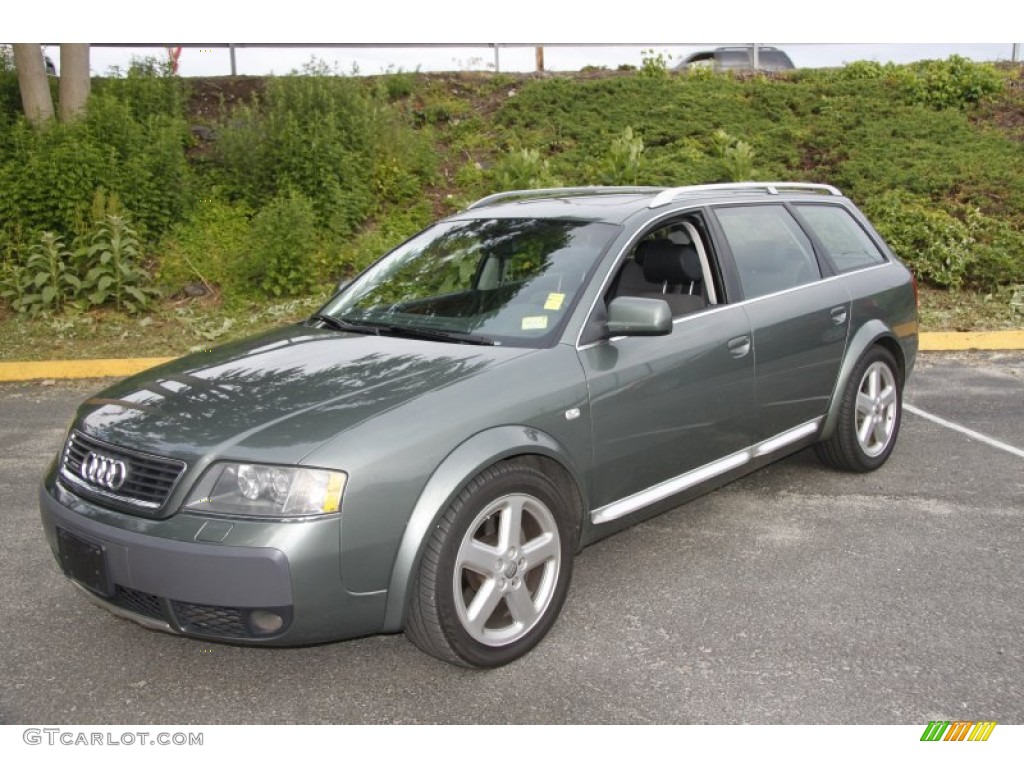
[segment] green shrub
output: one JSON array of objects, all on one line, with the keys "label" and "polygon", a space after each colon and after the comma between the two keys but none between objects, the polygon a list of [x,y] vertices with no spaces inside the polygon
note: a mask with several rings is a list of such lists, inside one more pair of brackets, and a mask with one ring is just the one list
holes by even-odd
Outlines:
[{"label": "green shrub", "polygon": [[973,255],[973,261],[967,281],[970,285],[987,290],[995,290],[1001,285],[1018,286],[1024,283],[1024,232],[1004,220],[985,215],[978,208],[968,208],[965,215],[966,221],[976,240]]},{"label": "green shrub", "polygon": [[50,232],[43,232],[39,243],[32,246],[24,265],[7,261],[0,286],[0,294],[14,310],[35,316],[40,313],[60,313],[71,301],[81,307],[113,304],[117,309],[132,312],[148,309],[159,292],[150,286],[149,276],[141,266],[141,251],[136,233],[122,216],[108,215],[95,224],[92,231],[76,239],[74,251],[67,249],[62,239]]},{"label": "green shrub", "polygon": [[964,108],[976,103],[984,97],[998,92],[1002,87],[1003,81],[992,64],[975,63],[961,56],[954,55],[946,59],[919,62],[911,67],[916,77],[912,90],[916,102],[938,109],[951,108]]},{"label": "green shrub", "polygon": [[180,292],[188,283],[201,282],[210,289],[220,288],[227,295],[243,295],[250,289],[239,266],[244,263],[250,245],[251,209],[244,203],[231,203],[212,198],[200,200],[190,219],[175,226],[161,242],[158,281],[170,295]]},{"label": "green shrub", "polygon": [[72,253],[65,248],[63,241],[52,232],[43,232],[41,242],[34,245],[24,266],[10,265],[0,287],[0,295],[9,302],[13,309],[34,316],[40,313],[58,313],[62,311],[66,302],[76,297],[82,291],[82,282],[77,275]]},{"label": "green shrub", "polygon": [[599,168],[599,178],[603,184],[622,185],[636,185],[639,180],[643,153],[645,148],[642,138],[634,133],[632,126],[627,126],[619,136],[612,140]]},{"label": "green shrub", "polygon": [[245,105],[225,116],[218,134],[216,165],[220,181],[229,197],[246,201],[252,208],[260,208],[283,191],[295,189],[311,201],[320,221],[333,236],[348,236],[386,204],[414,197],[433,176],[435,160],[424,138],[414,133],[402,115],[389,105],[379,91],[356,79],[325,75],[320,69],[307,68],[311,75],[271,78],[267,83],[264,102]]},{"label": "green shrub", "polygon": [[668,60],[665,54],[657,52],[655,49],[646,49],[641,52],[641,66],[638,74],[644,77],[665,78],[668,74]]},{"label": "green shrub", "polygon": [[721,162],[721,167],[724,181],[733,182],[748,181],[754,178],[753,160],[756,153],[750,144],[732,136],[720,128],[712,136],[712,145]]},{"label": "green shrub", "polygon": [[876,61],[868,60],[860,60],[847,63],[840,69],[836,75],[837,78],[843,80],[876,80],[884,78],[891,68]]},{"label": "green shrub", "polygon": [[893,93],[899,100],[936,109],[964,109],[976,103],[986,96],[999,92],[1003,86],[1003,81],[995,67],[986,63],[976,63],[960,56],[954,55],[944,60],[926,60],[907,65],[883,64],[872,61],[858,61],[848,64],[834,74],[824,76],[826,82],[830,79],[842,82],[881,81],[893,89]]},{"label": "green shrub", "polygon": [[919,279],[937,287],[958,288],[964,284],[970,270],[975,239],[969,226],[944,210],[937,208],[929,201],[893,192],[870,201],[865,206],[865,211],[879,232],[896,254],[906,262]]},{"label": "green shrub", "polygon": [[187,81],[173,75],[169,60],[150,57],[133,57],[127,71],[123,74],[115,66],[107,77],[95,80],[94,94],[114,98],[128,106],[134,119],[142,121],[150,117],[183,116],[188,93]]},{"label": "green shrub", "polygon": [[1024,281],[1024,234],[1004,221],[985,215],[975,207],[956,206],[952,212],[926,199],[897,192],[890,192],[869,201],[864,206],[865,211],[887,243],[911,268],[920,279],[934,286],[955,289],[967,286],[987,290]]},{"label": "green shrub", "polygon": [[552,175],[549,161],[541,157],[539,149],[523,149],[509,151],[497,161],[491,170],[491,176],[495,189],[500,191],[509,190],[544,188],[557,186],[561,183]]},{"label": "green shrub", "polygon": [[21,111],[21,100],[16,71],[13,62],[13,54],[11,48],[4,44],[0,48],[0,137],[14,115]]},{"label": "green shrub", "polygon": [[136,117],[130,104],[114,94],[99,91],[90,98],[86,119],[69,125],[54,123],[41,130],[33,129],[19,116],[0,137],[0,240],[21,251],[44,231],[51,231],[66,239],[80,231],[82,221],[87,219],[97,189],[117,196],[133,216],[142,237],[152,241],[185,215],[191,198],[191,177],[184,151],[189,135],[182,115],[156,114]]},{"label": "green shrub", "polygon": [[387,74],[382,78],[387,97],[389,100],[393,101],[405,98],[409,96],[413,93],[415,86],[415,77],[413,73],[400,71]]},{"label": "green shrub", "polygon": [[93,265],[82,280],[82,290],[92,307],[113,302],[116,309],[134,312],[148,309],[159,292],[149,285],[149,276],[139,263],[141,259],[140,244],[136,233],[123,217],[108,215],[103,221],[98,222],[90,244],[87,249],[88,263]]},{"label": "green shrub", "polygon": [[241,265],[242,274],[250,285],[271,296],[296,296],[309,290],[321,282],[318,265],[316,218],[312,202],[299,191],[280,192],[253,219],[249,239],[248,251]]}]

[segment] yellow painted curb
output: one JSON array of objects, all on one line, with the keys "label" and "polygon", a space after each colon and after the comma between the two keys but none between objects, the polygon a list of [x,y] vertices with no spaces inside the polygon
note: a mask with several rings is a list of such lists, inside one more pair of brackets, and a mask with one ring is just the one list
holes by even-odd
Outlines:
[{"label": "yellow painted curb", "polygon": [[21,362],[0,362],[0,381],[23,381],[37,379],[57,379],[122,377],[129,376],[175,358],[168,357],[155,358],[103,359],[68,360]]},{"label": "yellow painted curb", "polygon": [[[149,358],[65,360],[22,362],[0,362],[0,382],[23,381],[42,379],[60,379],[122,377],[128,376],[174,359],[170,357]],[[922,332],[919,338],[919,351],[1012,350],[1024,350],[1024,329],[987,332]]]},{"label": "yellow painted curb", "polygon": [[1006,331],[974,332],[925,332],[920,334],[919,347],[921,351],[1001,350],[1024,350],[1024,330],[1008,330]]}]

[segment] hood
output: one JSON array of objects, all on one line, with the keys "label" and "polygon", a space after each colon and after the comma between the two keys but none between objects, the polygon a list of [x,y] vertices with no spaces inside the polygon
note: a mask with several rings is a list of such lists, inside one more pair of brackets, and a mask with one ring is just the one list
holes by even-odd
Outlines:
[{"label": "hood", "polygon": [[132,377],[84,402],[75,425],[87,434],[111,444],[187,461],[225,456],[254,461],[297,463],[309,452],[346,429],[426,393],[476,375],[535,350],[480,346],[353,334],[294,325],[243,341],[175,360]]}]

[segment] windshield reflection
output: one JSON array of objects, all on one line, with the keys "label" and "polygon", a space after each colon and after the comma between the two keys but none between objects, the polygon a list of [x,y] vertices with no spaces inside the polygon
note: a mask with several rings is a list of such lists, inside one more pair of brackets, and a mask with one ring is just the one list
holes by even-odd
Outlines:
[{"label": "windshield reflection", "polygon": [[324,310],[325,314],[350,323],[381,324],[397,329],[419,329],[473,335],[513,346],[543,346],[549,343],[564,321],[587,278],[619,228],[606,223],[555,219],[472,219],[441,223],[421,233],[372,267]]}]

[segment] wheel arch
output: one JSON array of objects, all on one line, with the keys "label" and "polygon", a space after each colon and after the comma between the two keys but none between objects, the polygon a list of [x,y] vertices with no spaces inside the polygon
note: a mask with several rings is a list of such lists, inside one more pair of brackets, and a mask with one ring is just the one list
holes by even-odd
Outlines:
[{"label": "wheel arch", "polygon": [[852,373],[861,357],[873,346],[881,346],[892,354],[897,364],[899,381],[901,389],[907,378],[907,362],[904,350],[892,330],[880,320],[872,320],[860,328],[848,345],[833,392],[825,422],[820,435],[821,440],[829,439],[835,430],[842,402],[842,394],[846,388]]},{"label": "wheel arch", "polygon": [[507,425],[486,430],[471,437],[452,451],[434,471],[417,500],[405,528],[389,581],[385,614],[382,632],[400,631],[403,627],[409,600],[408,588],[419,565],[425,544],[437,522],[454,498],[470,480],[486,468],[509,459],[526,457],[543,471],[557,473],[571,492],[576,520],[574,550],[579,547],[587,502],[579,475],[563,446],[552,436],[534,428],[516,425]]}]

